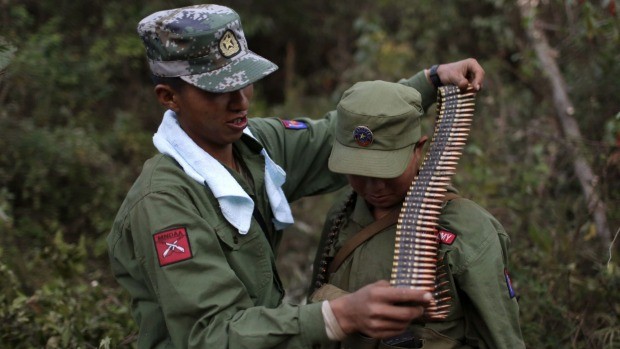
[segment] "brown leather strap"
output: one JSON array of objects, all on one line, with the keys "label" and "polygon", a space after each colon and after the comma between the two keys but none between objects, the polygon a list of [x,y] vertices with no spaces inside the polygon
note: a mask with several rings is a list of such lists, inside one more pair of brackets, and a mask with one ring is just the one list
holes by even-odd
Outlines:
[{"label": "brown leather strap", "polygon": [[342,263],[359,245],[387,227],[396,223],[400,212],[400,208],[390,211],[389,213],[367,226],[348,240],[344,244],[334,257],[328,268],[328,275],[336,271]]},{"label": "brown leather strap", "polygon": [[[331,262],[328,267],[328,275],[329,275],[335,272],[349,255],[361,244],[384,229],[396,223],[400,213],[400,208],[391,211],[383,217],[367,226],[345,242],[341,249],[338,251]],[[447,192],[442,200],[447,202],[459,197],[459,195],[451,192]]]}]

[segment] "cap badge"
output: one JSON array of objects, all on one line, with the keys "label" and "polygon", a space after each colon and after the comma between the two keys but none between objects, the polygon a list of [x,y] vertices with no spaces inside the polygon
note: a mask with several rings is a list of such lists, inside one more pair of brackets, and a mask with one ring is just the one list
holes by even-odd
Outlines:
[{"label": "cap badge", "polygon": [[219,42],[219,49],[222,55],[226,58],[230,58],[239,53],[240,51],[240,46],[238,41],[236,37],[233,32],[229,29],[224,33]]},{"label": "cap badge", "polygon": [[353,132],[353,137],[359,146],[366,147],[373,143],[373,134],[371,130],[367,127],[365,126],[357,126]]}]

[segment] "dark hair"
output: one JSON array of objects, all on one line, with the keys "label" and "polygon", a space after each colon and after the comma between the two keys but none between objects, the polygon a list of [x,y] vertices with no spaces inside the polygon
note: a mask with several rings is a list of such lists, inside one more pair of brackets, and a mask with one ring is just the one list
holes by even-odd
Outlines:
[{"label": "dark hair", "polygon": [[153,74],[151,74],[151,79],[154,85],[163,84],[169,85],[171,87],[175,90],[180,91],[186,84],[186,82],[179,77],[165,77],[157,76]]}]

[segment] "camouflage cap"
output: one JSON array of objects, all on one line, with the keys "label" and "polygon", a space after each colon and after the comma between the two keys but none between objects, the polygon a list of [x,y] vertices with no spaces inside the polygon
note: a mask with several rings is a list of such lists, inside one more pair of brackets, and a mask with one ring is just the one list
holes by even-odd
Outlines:
[{"label": "camouflage cap", "polygon": [[277,65],[249,50],[242,28],[239,16],[234,10],[224,6],[208,4],[192,6],[156,12],[139,21],[137,31],[145,46],[151,72],[156,76],[167,77],[179,77],[185,81],[204,90],[219,93],[237,90],[253,83],[278,69]]},{"label": "camouflage cap", "polygon": [[405,170],[410,161],[412,152],[421,135],[420,117],[423,113],[420,94],[416,89],[401,84],[382,81],[358,82],[345,92],[337,107],[334,135],[335,140],[328,164],[330,170],[339,173],[381,178],[392,178],[400,176]]}]

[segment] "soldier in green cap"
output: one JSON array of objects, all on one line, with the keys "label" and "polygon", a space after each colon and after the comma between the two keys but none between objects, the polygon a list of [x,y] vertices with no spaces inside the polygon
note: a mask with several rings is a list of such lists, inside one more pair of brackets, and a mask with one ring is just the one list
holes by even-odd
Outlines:
[{"label": "soldier in green cap", "polygon": [[[139,326],[138,348],[309,348],[343,338],[347,333],[362,332],[383,338],[401,332],[413,318],[419,317],[431,294],[417,290],[398,290],[381,281],[333,301],[304,305],[283,304],[284,290],[276,269],[275,258],[283,229],[293,223],[289,203],[301,197],[334,191],[346,184],[345,176],[328,171],[327,162],[333,141],[330,115],[320,120],[302,119],[248,118],[254,83],[277,69],[275,64],[249,50],[237,13],[227,7],[216,5],[198,5],[157,12],[139,22],[138,33],[144,43],[158,102],[167,109],[152,142],[160,153],[147,161],[120,208],[107,239],[112,270],[118,281],[131,295],[133,314]],[[442,65],[431,74],[427,69],[401,83],[421,90],[425,105],[430,105],[437,96],[432,81],[465,85],[469,82],[479,86],[485,73],[474,58]],[[370,312],[382,318],[372,322]],[[405,301],[410,306],[394,306]]]},{"label": "soldier in green cap", "polygon": [[[416,89],[400,84],[381,81],[358,82],[345,92],[334,113],[335,141],[328,163],[331,171],[347,175],[351,190],[344,191],[342,200],[331,208],[327,218],[315,262],[311,301],[335,299],[380,280],[389,280],[392,275],[398,214],[412,182],[418,173],[423,159],[423,147],[428,138],[421,134],[420,118],[423,114],[422,96]],[[331,344],[323,348],[367,349],[399,347],[437,349],[468,348],[525,348],[519,324],[518,306],[508,273],[507,261],[509,238],[501,225],[491,214],[475,203],[458,195],[455,189],[449,186],[439,218],[437,234],[440,240],[438,259],[446,266],[442,280],[448,280],[443,297],[451,297],[450,310],[444,320],[414,321],[404,333],[383,342],[358,333],[347,337],[342,344]],[[322,269],[330,261],[336,265]],[[388,220],[382,225],[375,222]]]}]

